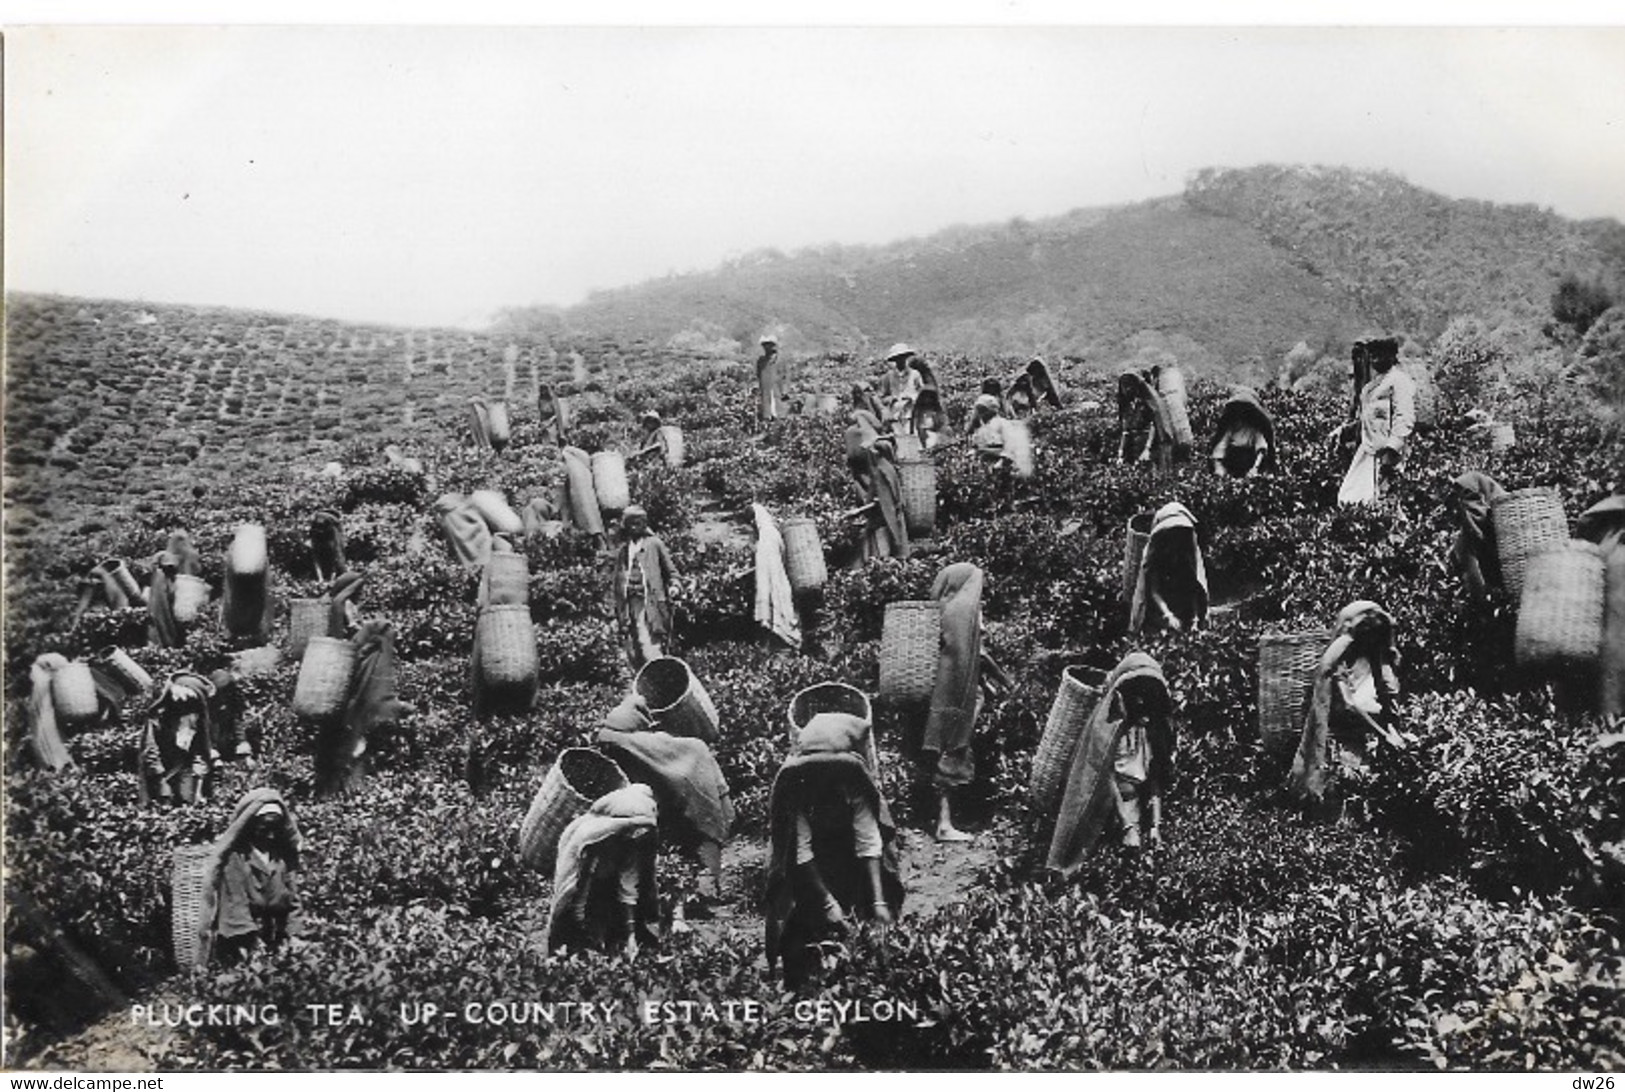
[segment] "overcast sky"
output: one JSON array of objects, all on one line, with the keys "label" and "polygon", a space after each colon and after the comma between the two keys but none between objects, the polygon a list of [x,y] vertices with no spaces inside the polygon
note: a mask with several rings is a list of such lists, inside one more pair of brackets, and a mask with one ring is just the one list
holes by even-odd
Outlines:
[{"label": "overcast sky", "polygon": [[502,305],[576,302],[589,290],[707,266],[753,248],[882,242],[955,224],[1028,218],[1176,193],[1200,167],[1309,162],[1391,170],[1449,196],[1548,206],[1567,216],[1625,218],[1625,29],[890,28],[11,28],[5,37],[6,273],[10,288],[171,302],[220,303],[399,324],[480,323]]}]

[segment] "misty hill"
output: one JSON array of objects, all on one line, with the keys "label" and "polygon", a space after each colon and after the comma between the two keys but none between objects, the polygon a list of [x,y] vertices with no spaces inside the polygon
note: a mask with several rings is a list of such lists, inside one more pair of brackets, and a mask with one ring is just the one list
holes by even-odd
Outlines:
[{"label": "misty hill", "polygon": [[1109,365],[1149,343],[1162,342],[1199,371],[1266,373],[1298,341],[1338,353],[1361,329],[1382,325],[1430,340],[1459,312],[1544,314],[1559,277],[1569,272],[1617,285],[1625,282],[1625,228],[1613,221],[1574,222],[1537,208],[1446,198],[1391,175],[1312,166],[1200,171],[1182,195],[1121,207],[1076,211],[1051,219],[949,229],[924,238],[875,247],[824,246],[786,254],[763,250],[710,270],[597,293],[576,308],[508,312],[508,326],[583,335],[634,335],[659,344],[731,339],[748,348],[764,328],[779,328],[790,351],[848,350],[872,353],[899,339],[976,355],[1044,352]]}]

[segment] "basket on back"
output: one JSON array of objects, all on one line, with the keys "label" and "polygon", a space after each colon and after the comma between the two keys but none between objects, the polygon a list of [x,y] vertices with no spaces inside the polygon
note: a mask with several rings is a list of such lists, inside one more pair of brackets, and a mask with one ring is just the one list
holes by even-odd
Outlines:
[{"label": "basket on back", "polygon": [[331,608],[331,601],[325,598],[297,598],[289,600],[289,625],[288,652],[290,656],[298,658],[303,656],[311,638],[330,636],[329,627]]},{"label": "basket on back", "polygon": [[671,468],[680,468],[684,463],[686,453],[684,435],[680,427],[673,425],[661,425],[658,431],[663,440],[663,456],[667,466]]},{"label": "basket on back", "polygon": [[872,709],[868,696],[856,688],[840,682],[826,682],[799,690],[788,703],[786,711],[790,742],[793,747],[800,732],[814,716],[824,713],[842,713],[856,717],[871,726],[867,735],[866,758],[872,773],[878,775],[878,758],[874,738]]},{"label": "basket on back", "polygon": [[1150,532],[1154,522],[1154,513],[1147,511],[1131,516],[1127,523],[1122,581],[1124,602],[1132,601],[1144,552],[1149,541]]},{"label": "basket on back", "polygon": [[218,852],[212,844],[180,846],[174,852],[171,886],[171,911],[172,955],[177,969],[183,972],[205,965],[209,955],[206,928],[203,918],[205,907],[210,900],[209,886],[214,880]]},{"label": "basket on back", "polygon": [[936,485],[936,466],[930,458],[902,459],[898,464],[901,496],[907,530],[911,537],[928,537],[934,530],[937,504]]},{"label": "basket on back", "polygon": [[51,677],[51,696],[56,718],[65,725],[80,725],[95,721],[99,710],[98,696],[93,675],[88,664],[75,660],[58,669]]},{"label": "basket on back", "polygon": [[594,489],[601,509],[608,511],[621,511],[630,505],[630,492],[624,457],[618,451],[600,451],[592,455],[590,461]]},{"label": "basket on back", "polygon": [[530,576],[526,557],[518,553],[493,553],[483,569],[477,602],[482,609],[491,606],[528,606]]},{"label": "basket on back", "polygon": [[899,433],[894,438],[896,456],[899,461],[903,460],[920,458],[924,454],[920,438],[912,433]]},{"label": "basket on back", "polygon": [[564,829],[602,796],[627,786],[630,782],[618,765],[599,751],[588,748],[571,748],[562,752],[544,779],[522,823],[520,831],[520,856],[526,865],[550,874],[553,868],[559,841]]},{"label": "basket on back", "polygon": [[1030,782],[1030,803],[1034,814],[1047,820],[1054,815],[1077,744],[1103,691],[1107,673],[1099,668],[1068,667],[1063,673],[1032,763]]},{"label": "basket on back", "polygon": [[297,716],[312,720],[324,720],[334,717],[343,710],[355,664],[355,649],[347,639],[325,636],[314,636],[309,639],[302,660],[293,698],[293,708]]},{"label": "basket on back", "polygon": [[933,690],[940,655],[941,637],[940,605],[935,601],[895,601],[885,607],[879,658],[879,683],[881,700],[892,706],[917,706],[929,702]]},{"label": "basket on back", "polygon": [[523,520],[508,503],[503,494],[499,491],[487,489],[478,489],[469,494],[468,499],[471,504],[493,532],[508,535],[520,535],[523,531]]},{"label": "basket on back", "polygon": [[703,685],[684,661],[676,657],[661,657],[649,661],[638,672],[634,681],[634,691],[646,700],[656,730],[676,735],[697,738],[709,743],[714,742],[718,737],[719,717],[714,703]]},{"label": "basket on back", "polygon": [[539,657],[535,632],[528,606],[518,605],[489,606],[480,612],[476,628],[477,672],[481,705],[484,709],[528,707],[535,696],[539,681]]},{"label": "basket on back", "polygon": [[1031,479],[1035,472],[1035,466],[1031,433],[1027,423],[1020,420],[1006,421],[1004,452],[1011,464],[1013,473],[1016,478],[1024,480]]},{"label": "basket on back", "polygon": [[792,590],[799,595],[822,589],[827,578],[827,568],[815,521],[807,517],[796,517],[784,521],[781,528],[787,574]]},{"label": "basket on back", "polygon": [[1589,542],[1573,541],[1561,549],[1547,551],[1529,559],[1516,622],[1515,651],[1519,667],[1553,669],[1575,666],[1589,671],[1597,661],[1602,642],[1605,601],[1605,564],[1601,548]]},{"label": "basket on back", "polygon": [[146,605],[146,597],[129,568],[121,558],[110,558],[102,561],[100,565],[125,594],[132,605]]},{"label": "basket on back", "polygon": [[222,615],[222,627],[233,637],[264,637],[267,622],[269,585],[268,550],[265,529],[257,524],[240,525],[227,552]]},{"label": "basket on back", "polygon": [[1548,550],[1565,548],[1569,541],[1569,529],[1560,498],[1556,490],[1549,487],[1534,487],[1507,492],[1492,502],[1492,517],[1497,543],[1497,550],[1504,582],[1514,600],[1521,597],[1526,569],[1531,559]]},{"label": "basket on back", "polygon": [[1157,382],[1159,392],[1169,408],[1175,443],[1189,448],[1194,442],[1194,435],[1189,418],[1186,388],[1182,370],[1176,366],[1170,365],[1160,369]]},{"label": "basket on back", "polygon": [[211,592],[208,583],[200,577],[188,574],[178,574],[173,578],[172,585],[173,592],[172,611],[175,620],[183,624],[189,624],[195,621],[209,601]]},{"label": "basket on back", "polygon": [[1329,629],[1288,634],[1268,633],[1261,635],[1259,641],[1259,734],[1265,746],[1272,749],[1285,749],[1295,744],[1302,730],[1317,667],[1333,637]]},{"label": "basket on back", "polygon": [[494,400],[487,405],[487,426],[490,445],[493,451],[500,452],[509,444],[511,433],[510,418],[506,401]]},{"label": "basket on back", "polygon": [[143,692],[153,685],[153,680],[150,674],[143,668],[123,649],[116,646],[107,646],[98,653],[98,659],[102,667],[126,684],[135,693]]}]

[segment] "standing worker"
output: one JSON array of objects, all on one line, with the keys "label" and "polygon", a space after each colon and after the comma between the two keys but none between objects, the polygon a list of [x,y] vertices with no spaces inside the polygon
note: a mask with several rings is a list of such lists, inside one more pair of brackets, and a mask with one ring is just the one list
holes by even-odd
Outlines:
[{"label": "standing worker", "polygon": [[1339,504],[1366,504],[1379,500],[1384,487],[1403,471],[1406,444],[1415,424],[1415,382],[1398,366],[1398,341],[1393,338],[1377,338],[1365,342],[1365,359],[1372,371],[1371,377],[1361,388],[1358,399],[1358,419],[1343,427],[1344,434],[1357,430],[1358,445],[1337,497]]},{"label": "standing worker", "polygon": [[785,409],[783,364],[779,359],[777,337],[770,334],[760,338],[762,353],[756,362],[759,391],[759,419],[763,421],[783,416]]}]

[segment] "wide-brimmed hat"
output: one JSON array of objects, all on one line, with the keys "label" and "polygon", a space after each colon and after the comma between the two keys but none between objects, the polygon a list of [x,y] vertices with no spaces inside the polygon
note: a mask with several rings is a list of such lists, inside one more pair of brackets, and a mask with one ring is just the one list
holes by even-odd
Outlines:
[{"label": "wide-brimmed hat", "polygon": [[1001,408],[998,399],[994,396],[990,394],[981,394],[976,399],[974,404],[975,408],[987,408],[996,412]]},{"label": "wide-brimmed hat", "polygon": [[765,334],[759,339],[759,343],[765,345],[778,345],[777,336],[770,334]]},{"label": "wide-brimmed hat", "polygon": [[886,352],[886,359],[890,361],[913,354],[914,350],[905,343],[896,343]]}]

